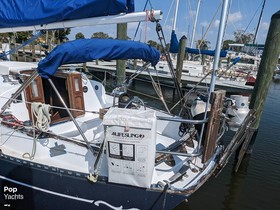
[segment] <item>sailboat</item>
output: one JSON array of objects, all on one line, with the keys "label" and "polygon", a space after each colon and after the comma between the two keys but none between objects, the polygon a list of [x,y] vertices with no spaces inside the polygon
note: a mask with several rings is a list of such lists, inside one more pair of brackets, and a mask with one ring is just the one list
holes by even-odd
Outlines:
[{"label": "sailboat", "polygon": [[[200,0],[198,2],[197,9],[193,31],[191,39],[191,46],[185,48],[186,55],[191,55],[197,59],[191,60],[183,60],[181,79],[182,84],[186,89],[194,87],[199,83],[201,87],[202,86],[209,85],[210,79],[210,74],[213,69],[212,60],[211,62],[207,61],[202,63],[201,59],[201,55],[207,56],[209,58],[215,56],[215,50],[201,49],[193,48],[192,45],[193,45],[196,26],[200,4]],[[230,92],[239,92],[241,91],[249,93],[253,91],[253,84],[248,84],[248,79],[252,78],[251,72],[235,71],[235,67],[240,59],[236,59],[232,62],[225,67],[225,66],[219,68],[218,75],[216,83],[217,86]],[[170,80],[173,75],[169,73],[174,69],[176,72],[177,66],[177,61],[175,58],[176,56],[172,58],[172,64],[173,68],[170,68],[170,63],[166,60],[166,56],[162,56],[162,58],[155,67],[149,67],[150,76],[151,75],[165,84],[170,85]],[[179,0],[176,0],[176,4],[174,13],[172,31],[171,35],[169,52],[177,56],[179,49],[179,42],[177,38],[176,31],[177,18],[178,16]],[[133,72],[133,70],[141,70],[143,67],[143,63],[130,60],[127,63],[128,73]],[[146,72],[140,72],[139,78],[147,80],[148,78]],[[224,58],[228,57],[227,51],[220,51],[220,58]],[[100,70],[110,70],[100,66],[94,65],[94,68],[100,68]],[[159,37],[159,41],[163,38]]]},{"label": "sailboat", "polygon": [[[224,149],[221,138],[225,130],[227,115],[222,114],[225,91],[214,92],[211,86],[213,103],[208,96],[205,110],[210,110],[210,115],[203,114],[203,119],[185,118],[149,107],[138,97],[129,96],[126,92],[126,84],[115,89],[111,94],[107,94],[102,84],[88,78],[86,74],[70,69],[62,69],[58,67],[68,64],[81,63],[97,59],[113,60],[118,59],[141,59],[155,67],[161,55],[156,49],[140,42],[104,39],[80,39],[59,45],[36,65],[6,61],[0,63],[0,71],[3,78],[0,82],[1,125],[0,130],[0,184],[3,193],[0,199],[1,206],[20,209],[171,209],[187,198],[206,182],[222,165],[219,161]],[[8,3],[0,3],[5,12],[16,12],[18,16],[6,15],[3,27],[10,27],[15,30],[35,24],[41,27],[51,27],[53,21],[71,21],[70,13],[74,15],[72,19],[88,18],[86,8],[91,12],[95,7],[99,16],[126,13],[135,3],[131,0],[105,1],[109,4],[104,7],[104,0],[85,1],[55,1],[56,4],[46,5],[46,1],[31,0],[23,2],[19,0],[12,3],[9,8]],[[40,13],[40,17],[35,15],[30,9]],[[10,17],[19,17],[19,20],[10,20]],[[40,12],[47,12],[44,18]],[[60,14],[67,14],[62,20]],[[48,11],[53,11],[48,19]],[[15,8],[22,10],[21,14]],[[69,5],[78,7],[73,9]],[[66,12],[70,7],[71,11]]]}]

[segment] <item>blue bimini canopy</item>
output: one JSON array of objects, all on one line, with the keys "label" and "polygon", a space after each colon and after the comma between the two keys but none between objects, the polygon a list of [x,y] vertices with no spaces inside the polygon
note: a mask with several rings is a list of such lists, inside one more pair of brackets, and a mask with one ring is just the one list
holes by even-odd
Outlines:
[{"label": "blue bimini canopy", "polygon": [[[170,52],[173,53],[178,53],[179,48],[179,44],[175,31],[173,30],[171,35]],[[185,51],[186,53],[197,54],[201,54],[213,56],[215,55],[215,50],[203,50],[191,48],[186,47]],[[226,51],[221,51],[220,53],[220,57],[226,57],[227,53]]]},{"label": "blue bimini canopy", "polygon": [[134,0],[2,0],[0,3],[0,28],[16,27],[21,26],[27,26],[47,24],[50,23],[67,20],[71,20],[85,18],[103,16],[134,12]]},{"label": "blue bimini canopy", "polygon": [[72,41],[62,44],[58,46],[44,59],[39,62],[37,70],[38,70],[39,75],[47,79],[49,75],[54,75],[59,67],[64,64],[70,64],[87,62],[96,59],[112,60],[119,59],[119,60],[126,59],[142,59],[147,62],[151,62],[154,67],[158,63],[160,56],[160,52],[156,49],[146,44],[138,42],[132,41],[109,39],[77,39],[79,40]]}]

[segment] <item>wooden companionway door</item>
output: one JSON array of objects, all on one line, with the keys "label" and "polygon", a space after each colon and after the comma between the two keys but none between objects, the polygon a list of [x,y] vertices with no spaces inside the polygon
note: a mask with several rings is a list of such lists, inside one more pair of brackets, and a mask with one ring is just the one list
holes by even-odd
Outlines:
[{"label": "wooden companionway door", "polygon": [[[69,74],[67,78],[68,91],[69,95],[70,106],[72,109],[83,110],[84,110],[84,105],[83,90],[82,83],[81,74],[77,74],[71,73],[73,74]],[[83,111],[71,111],[74,117],[82,115],[86,112]]]},{"label": "wooden companionway door", "polygon": [[[32,120],[31,107],[31,103],[29,102],[38,102],[45,103],[44,91],[43,90],[42,79],[39,75],[30,85],[26,87],[25,92],[25,93],[27,104],[26,104],[27,106],[30,119],[31,120]],[[31,71],[27,71],[29,72],[24,72],[27,73],[31,73]],[[25,80],[27,77],[28,76],[25,76]]]},{"label": "wooden companionway door", "polygon": [[[72,115],[75,117],[82,115],[84,115],[84,102],[82,82],[81,74],[74,72],[58,72],[55,76],[51,78],[53,82],[64,101],[68,108],[78,110],[71,110]],[[50,85],[47,79],[41,78],[39,75],[25,90],[26,99],[28,102],[38,102],[49,104],[52,106],[50,111],[51,117],[51,124],[69,120],[71,119],[69,115],[65,109],[64,109],[63,105],[53,89]],[[30,103],[28,103],[27,106],[30,118],[30,121],[32,118],[31,111],[31,107]],[[21,73],[29,74],[32,72],[30,71],[25,71]]]}]

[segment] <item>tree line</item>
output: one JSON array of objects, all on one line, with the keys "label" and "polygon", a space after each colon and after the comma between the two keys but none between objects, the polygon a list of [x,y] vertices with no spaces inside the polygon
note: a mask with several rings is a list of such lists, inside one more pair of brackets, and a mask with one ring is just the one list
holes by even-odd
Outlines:
[{"label": "tree line", "polygon": [[[67,36],[71,33],[71,29],[62,29],[58,30],[52,30],[48,33],[48,37],[38,38],[35,42],[35,44],[38,44],[47,43],[47,40],[52,40],[50,41],[54,44],[58,44],[62,42],[68,41],[68,37]],[[238,30],[234,32],[234,40],[225,40],[223,43],[222,49],[225,50],[229,49],[229,44],[236,43],[243,44],[247,44],[253,41],[254,37],[255,36],[251,33],[247,33],[243,30]],[[0,36],[0,40],[3,44],[3,42],[7,42],[12,39],[14,39],[16,43],[22,43],[27,40],[31,38],[33,36],[33,32],[29,31],[27,32],[17,32],[16,34],[12,33],[2,33]],[[96,32],[92,34],[91,38],[99,38],[114,39],[106,33],[102,32]],[[210,42],[206,40],[198,40],[197,43],[197,48],[204,49],[208,49],[210,44]],[[162,52],[163,50],[162,45],[153,40],[150,40],[146,43],[156,48],[160,51]],[[81,39],[85,38],[84,34],[80,32],[79,32],[75,35],[75,39]],[[167,49],[165,50],[169,50],[169,48],[170,44],[167,44]],[[127,41],[128,40],[132,39],[129,37],[127,37]]]}]

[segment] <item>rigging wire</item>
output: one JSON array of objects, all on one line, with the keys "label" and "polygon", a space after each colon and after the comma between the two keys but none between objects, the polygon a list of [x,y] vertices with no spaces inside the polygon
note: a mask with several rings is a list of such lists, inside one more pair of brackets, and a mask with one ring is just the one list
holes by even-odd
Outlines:
[{"label": "rigging wire", "polygon": [[[159,98],[162,102],[165,108],[170,115],[171,113],[167,105],[165,100],[164,99],[163,95],[159,81],[158,79],[157,83],[154,80],[151,74],[150,73],[149,69],[147,69],[152,82],[152,84]],[[156,68],[155,69],[157,72]],[[158,78],[158,74],[157,77]]]},{"label": "rigging wire", "polygon": [[[139,95],[144,95],[142,96],[148,97],[152,99],[158,100],[162,100],[160,98],[150,95],[146,94],[142,92],[137,91],[132,89],[128,89],[129,91],[135,93]],[[170,104],[173,102],[165,100],[165,101]]]},{"label": "rigging wire", "polygon": [[[202,39],[203,41],[210,28],[213,22],[217,15],[219,10],[222,5],[222,2],[221,2],[214,15],[205,32],[202,37]],[[201,48],[202,42],[200,42],[198,48],[199,50]]]},{"label": "rigging wire", "polygon": [[163,48],[163,52],[165,56],[166,57],[170,72],[172,76],[174,83],[174,85],[180,99],[183,98],[183,93],[181,88],[176,77],[175,72],[175,71],[170,54],[166,49],[166,40],[163,32],[162,27],[159,23],[158,21],[156,25],[156,30],[158,37],[160,41],[160,43]]},{"label": "rigging wire", "polygon": [[[84,112],[96,114],[99,114],[99,111],[90,111],[78,109],[71,108],[67,108],[71,111]],[[23,101],[25,100],[16,99],[17,102],[25,103],[26,104],[31,104],[35,102]],[[53,108],[65,110],[67,109],[64,107],[50,105],[50,108]],[[0,96],[0,98],[7,99],[11,98],[10,97]]]},{"label": "rigging wire", "polygon": [[[144,6],[143,12],[144,10],[145,12],[148,2],[150,5],[151,11],[153,9],[152,5],[150,1],[151,0],[147,0]],[[140,27],[141,22],[138,22],[138,25],[135,32],[133,39],[134,42],[136,37],[136,36]]]},{"label": "rigging wire", "polygon": [[246,28],[245,29],[243,35],[245,33],[254,19],[258,11],[263,3],[264,0],[263,0],[258,7],[253,16],[249,22]]},{"label": "rigging wire", "polygon": [[166,24],[169,16],[170,14],[170,12],[173,6],[175,0],[172,1],[167,14],[165,21],[163,25],[164,28]]},{"label": "rigging wire", "polygon": [[[160,98],[137,91],[131,89],[127,89],[131,92],[133,92],[139,95],[140,95],[151,98],[157,100],[161,100]],[[100,113],[99,111],[87,110],[76,109],[72,108],[67,108],[71,111],[82,112],[94,114],[98,114]],[[49,105],[51,109],[52,108],[64,110],[66,110],[66,108],[65,107]],[[137,77],[143,70],[136,74],[135,73],[130,76],[129,79],[131,80]],[[18,99],[17,98],[17,102],[25,103],[26,104],[30,104],[30,106],[33,102],[26,101]],[[1,96],[0,97],[0,98],[5,99],[9,99],[9,97]],[[170,104],[173,102],[165,100],[165,101]],[[94,76],[93,74],[92,76]]]},{"label": "rigging wire", "polygon": [[[154,67],[157,74],[157,81],[156,83],[152,76],[149,69],[148,68],[150,65],[150,63],[146,63],[141,67],[142,68],[138,70],[128,78],[129,80],[130,81],[136,78],[142,71],[147,70],[148,73],[152,82],[152,85],[155,91],[158,96],[159,97],[155,99],[161,100],[164,106],[168,113],[170,113],[170,111],[165,100],[163,96],[162,90],[160,85],[158,73],[155,67]],[[130,83],[128,82],[126,81],[126,83]],[[139,71],[139,73],[136,72]]]},{"label": "rigging wire", "polygon": [[[187,3],[187,7],[189,7],[189,14],[191,14],[192,8],[192,6],[190,0],[188,0]],[[195,22],[193,15],[190,15],[190,18],[191,16],[193,26],[194,26],[194,21]],[[192,32],[194,29],[194,27],[193,27]]]},{"label": "rigging wire", "polygon": [[253,44],[255,44],[259,29],[260,24],[262,19],[263,12],[266,1],[267,0],[263,0],[262,8],[259,18],[257,26],[255,33],[254,40],[253,39]]},{"label": "rigging wire", "polygon": [[[192,4],[190,0],[188,0],[187,3],[187,7],[189,7],[189,14],[192,10]],[[189,16],[192,18],[192,23],[194,26],[194,19],[193,15]]]}]

